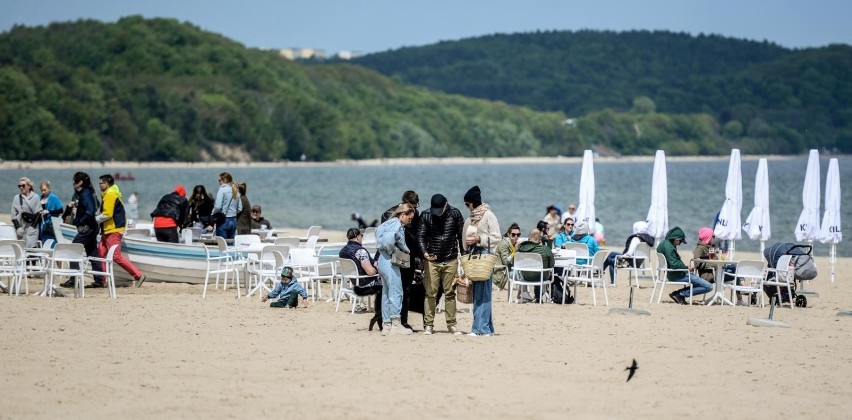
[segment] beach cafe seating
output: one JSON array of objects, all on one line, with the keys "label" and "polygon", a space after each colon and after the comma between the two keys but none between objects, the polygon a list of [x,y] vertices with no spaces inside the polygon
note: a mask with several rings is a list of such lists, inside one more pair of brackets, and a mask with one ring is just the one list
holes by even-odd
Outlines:
[{"label": "beach cafe seating", "polygon": [[660,253],[656,253],[657,267],[656,265],[657,277],[657,281],[655,281],[655,288],[652,292],[652,298],[658,282],[660,287],[660,291],[658,296],[657,303],[660,303],[662,295],[667,285],[685,286],[689,286],[689,299],[688,301],[691,306],[693,298],[693,286],[691,282],[687,281],[682,281],[676,282],[668,280],[667,274],[670,272],[677,272],[688,273],[688,269],[669,269],[668,266],[667,261],[664,255]]},{"label": "beach cafe seating", "polygon": [[300,238],[296,237],[277,237],[274,242],[275,245],[288,245],[291,249],[300,248],[301,244]]},{"label": "beach cafe seating", "polygon": [[322,294],[319,282],[333,279],[336,275],[336,261],[320,262],[318,257],[313,248],[299,248],[290,250],[290,266],[294,269],[294,274],[300,283],[306,283],[308,287],[313,290],[311,299],[315,302],[317,298],[321,298]]},{"label": "beach cafe seating", "polygon": [[603,276],[603,265],[610,252],[605,250],[600,250],[593,256],[591,260],[587,260],[588,264],[581,265],[577,264],[571,265],[568,271],[570,273],[564,277],[563,288],[563,305],[569,283],[574,286],[574,296],[577,300],[577,288],[580,283],[592,288],[593,306],[596,306],[596,298],[595,285],[601,287],[604,293],[606,306],[608,306],[608,299],[606,283]]},{"label": "beach cafe seating", "polygon": [[16,230],[13,225],[7,225],[3,224],[5,225],[0,225],[0,240],[16,240],[17,238]]},{"label": "beach cafe seating", "polygon": [[[759,303],[760,307],[764,307],[763,281],[765,277],[763,262],[758,260],[742,260],[736,263],[736,271],[732,274],[725,271],[724,276],[725,282],[723,286],[731,290],[731,301],[734,302],[734,292],[745,293],[749,295],[749,299],[745,301],[750,303],[752,294],[759,295]],[[737,279],[742,279],[741,284],[737,284]]]},{"label": "beach cafe seating", "polygon": [[[764,275],[763,286],[774,286],[776,290],[776,303],[780,306],[781,289],[786,287],[788,296],[792,297],[795,286],[795,270],[791,263],[792,255],[783,255],[778,260],[775,267],[769,267],[764,270]],[[790,307],[793,308],[795,304],[791,303]]]},{"label": "beach cafe seating", "polygon": [[[627,271],[629,275],[628,280],[628,285],[635,285],[638,289],[640,277],[645,273],[650,278],[652,282],[656,280],[654,274],[654,268],[651,261],[651,247],[648,243],[640,242],[636,247],[632,256],[628,255],[620,255],[616,256],[613,269],[615,270],[617,279],[617,271]],[[625,267],[618,268],[619,263],[627,263]],[[653,301],[653,291],[650,300]]]},{"label": "beach cafe seating", "polygon": [[312,226],[307,230],[306,241],[304,247],[313,250],[315,247],[319,239],[319,236],[322,226]]},{"label": "beach cafe seating", "polygon": [[[549,286],[553,282],[554,268],[544,268],[541,254],[534,253],[516,252],[514,260],[513,270],[509,280],[509,302],[511,303],[513,296],[512,292],[515,287],[526,286],[539,286],[541,293],[539,300],[539,305],[543,302],[545,294],[549,295],[548,291],[545,285]],[[538,273],[539,277],[539,281],[526,281],[523,276],[523,272],[531,272]],[[516,296],[515,303],[518,303]]]},{"label": "beach cafe seating", "polygon": [[[114,267],[113,257],[116,250],[120,245],[118,244],[114,244],[109,249],[105,257],[87,257],[87,265],[86,263],[85,273],[95,276],[102,276],[106,281],[109,295],[113,300],[117,297],[115,284]],[[101,265],[101,270],[95,270],[92,262],[99,262]]]},{"label": "beach cafe seating", "polygon": [[[581,259],[588,260],[587,256],[590,256],[588,246],[587,244],[580,242],[568,242],[563,244],[562,248],[569,251],[573,250],[575,253],[577,259]],[[587,261],[588,264],[591,261]]]},{"label": "beach cafe seating", "polygon": [[[48,281],[45,288],[48,295],[54,294],[54,285],[57,284],[57,277],[74,277],[75,281],[74,285],[75,297],[83,298],[85,293],[84,283],[84,279],[86,263],[86,256],[83,244],[77,243],[60,243],[53,249],[53,253],[48,266]],[[72,264],[76,264],[78,268],[72,268]]]}]

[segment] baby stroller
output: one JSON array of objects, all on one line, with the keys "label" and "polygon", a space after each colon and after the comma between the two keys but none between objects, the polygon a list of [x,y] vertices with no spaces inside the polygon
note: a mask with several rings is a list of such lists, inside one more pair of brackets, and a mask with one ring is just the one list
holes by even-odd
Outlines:
[{"label": "baby stroller", "polygon": [[[770,299],[777,294],[776,301],[779,305],[786,303],[794,302],[796,307],[807,307],[807,298],[802,287],[802,293],[795,293],[799,288],[797,282],[801,282],[814,279],[818,273],[812,255],[812,246],[808,245],[799,245],[791,243],[776,243],[764,249],[763,253],[769,267],[775,267],[782,256],[788,255],[792,256],[790,262],[794,269],[793,273],[792,296],[788,293],[786,288],[780,288],[780,294],[778,287],[771,285],[764,285],[764,291]],[[770,271],[767,276],[767,280],[773,279],[777,273]]]}]

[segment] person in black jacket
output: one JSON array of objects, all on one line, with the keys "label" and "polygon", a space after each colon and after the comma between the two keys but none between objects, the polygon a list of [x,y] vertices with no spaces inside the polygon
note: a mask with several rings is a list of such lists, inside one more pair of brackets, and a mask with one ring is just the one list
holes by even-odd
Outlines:
[{"label": "person in black jacket", "polygon": [[205,186],[198,184],[193,189],[192,195],[189,200],[189,219],[187,223],[188,227],[204,228],[207,226],[212,224],[210,215],[214,207],[215,203],[212,197],[207,192]]},{"label": "person in black jacket", "polygon": [[[79,198],[71,204],[74,209],[74,216],[73,223],[77,228],[77,234],[72,242],[84,244],[86,255],[90,257],[100,257],[97,247],[97,239],[99,228],[96,218],[96,214],[98,210],[98,204],[95,197],[95,193],[89,175],[84,172],[76,172],[73,177],[73,186]],[[94,271],[102,271],[101,263],[93,260],[91,263]],[[75,287],[75,280],[73,277],[61,285],[64,287]],[[95,276],[94,280],[96,284],[104,284],[101,276]],[[71,269],[78,269],[79,263],[71,263]]]},{"label": "person in black jacket", "polygon": [[[405,240],[406,244],[411,252],[409,267],[404,268],[400,267],[401,278],[403,289],[403,296],[401,310],[401,323],[405,328],[412,329],[408,322],[408,314],[410,303],[410,291],[415,275],[415,271],[420,265],[419,256],[423,254],[419,250],[419,246],[417,238],[417,234],[420,224],[420,215],[415,211],[414,215],[410,224],[404,226]],[[401,204],[406,203],[412,206],[416,211],[419,204],[419,196],[415,191],[410,190],[403,192]],[[387,210],[381,217],[381,223],[385,222],[392,216],[393,212],[400,204],[397,204]]]},{"label": "person in black jacket", "polygon": [[424,334],[432,334],[436,308],[438,286],[442,285],[444,293],[446,322],[450,333],[460,335],[461,331],[457,329],[455,291],[453,284],[458,271],[458,251],[463,248],[463,232],[464,218],[459,210],[449,205],[445,196],[438,194],[432,196],[430,209],[423,211],[420,218],[421,225],[418,231],[418,246],[426,262],[424,281],[426,292],[425,322]]},{"label": "person in black jacket", "polygon": [[179,229],[186,225],[188,217],[188,209],[189,209],[185,188],[181,185],[177,185],[173,192],[165,195],[159,201],[155,210],[151,213],[154,223],[154,230],[157,240],[163,242],[179,243]]}]

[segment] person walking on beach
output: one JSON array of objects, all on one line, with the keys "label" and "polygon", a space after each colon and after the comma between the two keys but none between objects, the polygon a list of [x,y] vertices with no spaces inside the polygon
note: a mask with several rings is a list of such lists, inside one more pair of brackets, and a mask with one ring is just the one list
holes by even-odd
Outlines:
[{"label": "person walking on beach", "polygon": [[[73,214],[73,223],[77,229],[77,233],[72,242],[83,244],[87,256],[94,257],[99,257],[97,246],[98,223],[95,218],[98,208],[93,187],[89,175],[84,172],[76,172],[73,177],[73,185],[75,192],[76,200],[72,201],[69,205]],[[68,288],[73,288],[75,284],[75,278],[70,278],[60,286]],[[100,262],[92,261],[92,270],[97,271],[102,271],[102,266]],[[94,276],[95,284],[104,284],[101,276]],[[75,269],[80,268],[78,263],[71,263],[70,268]]]},{"label": "person walking on beach", "polygon": [[[121,254],[121,240],[126,227],[126,215],[119,188],[115,185],[113,176],[109,174],[100,175],[99,187],[102,192],[102,199],[100,213],[96,217],[97,223],[101,225],[102,231],[101,241],[98,248],[101,259],[105,258],[109,250],[114,245],[118,245],[113,255],[113,261],[120,266],[132,276],[137,287],[141,286],[147,278],[136,266]],[[96,280],[91,287],[104,287],[104,282]]]},{"label": "person walking on beach", "polygon": [[52,240],[56,241],[56,234],[62,234],[57,231],[58,226],[54,227],[52,221],[52,217],[61,217],[64,211],[63,204],[59,197],[51,191],[51,183],[45,180],[40,183],[40,189],[41,193],[40,200],[43,208],[39,235],[39,239],[44,243],[48,240]]},{"label": "person walking on beach", "polygon": [[43,209],[38,195],[33,192],[33,185],[31,180],[26,177],[21,177],[17,184],[19,193],[13,197],[10,214],[13,224],[16,229],[17,238],[26,241],[26,248],[34,248],[38,247],[39,233],[39,220]]},{"label": "person walking on beach", "polygon": [[216,227],[216,235],[228,239],[233,239],[236,232],[236,220],[238,213],[242,210],[242,206],[237,186],[233,183],[233,179],[230,173],[226,172],[219,173],[219,188],[217,192],[212,214],[216,220],[217,214],[221,213],[219,222]]},{"label": "person walking on beach", "polygon": [[[493,252],[501,237],[498,220],[491,210],[489,204],[482,202],[481,191],[478,186],[474,186],[465,193],[464,202],[471,214],[464,222],[465,241],[464,246],[465,253],[488,254]],[[474,292],[473,299],[473,318],[470,336],[491,336],[495,331],[492,319],[492,277],[485,281],[473,281]]]},{"label": "person walking on beach", "polygon": [[412,334],[412,330],[403,326],[400,319],[401,315],[403,292],[400,269],[393,261],[394,254],[400,251],[406,254],[410,254],[410,250],[406,244],[403,226],[410,224],[416,210],[407,203],[402,203],[394,211],[390,219],[380,225],[376,231],[376,243],[379,255],[378,262],[378,269],[382,282],[382,319],[383,325],[382,334],[390,333],[407,335]]},{"label": "person walking on beach", "polygon": [[280,280],[275,286],[267,295],[262,297],[261,301],[264,302],[271,298],[279,298],[269,306],[273,308],[285,308],[283,307],[296,308],[300,297],[302,298],[302,308],[308,308],[308,295],[306,291],[294,277],[293,270],[290,266],[285,266],[282,270]]},{"label": "person walking on beach", "polygon": [[[411,221],[408,225],[404,225],[405,242],[411,252],[409,255],[409,263],[407,267],[400,267],[403,292],[401,311],[401,323],[405,328],[412,329],[408,322],[408,315],[410,303],[410,293],[416,270],[420,267],[420,260],[419,256],[422,255],[417,239],[417,233],[421,223],[420,216],[417,212],[419,204],[419,196],[414,190],[408,190],[403,193],[401,203],[409,204],[415,211]],[[399,203],[386,211],[381,218],[382,223],[388,220],[399,205]]]},{"label": "person walking on beach", "polygon": [[[672,269],[689,269],[682,260],[677,250],[677,245],[686,244],[684,231],[676,225],[667,232],[665,238],[657,247],[657,251],[666,258],[667,268]],[[672,271],[667,274],[668,281],[679,282],[689,281],[692,285],[693,296],[710,292],[713,286],[707,281],[689,271],[690,272],[682,272]],[[679,304],[687,304],[690,290],[688,286],[670,293],[669,297],[675,302]]]},{"label": "person walking on beach", "polygon": [[458,269],[458,254],[463,245],[463,233],[464,219],[459,210],[449,205],[445,196],[441,194],[432,195],[430,208],[421,212],[421,225],[418,231],[418,243],[426,263],[425,277],[424,282],[426,297],[424,334],[428,335],[433,334],[438,286],[443,286],[446,323],[450,333],[460,335],[461,331],[457,327],[455,290],[453,286]]},{"label": "person walking on beach", "polygon": [[154,230],[157,240],[161,242],[180,243],[179,229],[186,224],[188,216],[188,202],[186,198],[186,192],[183,185],[177,185],[172,192],[163,196],[158,203],[156,209],[151,213],[154,223]]}]

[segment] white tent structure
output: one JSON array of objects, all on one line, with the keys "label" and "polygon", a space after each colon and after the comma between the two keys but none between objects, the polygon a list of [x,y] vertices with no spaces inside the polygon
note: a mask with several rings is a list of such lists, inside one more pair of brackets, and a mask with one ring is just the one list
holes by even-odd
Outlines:
[{"label": "white tent structure", "polygon": [[725,190],[725,201],[720,211],[714,231],[715,236],[720,239],[729,241],[728,258],[733,260],[735,249],[735,241],[741,239],[742,180],[740,152],[739,149],[732,149],[728,173]]},{"label": "white tent structure", "polygon": [[742,227],[743,230],[750,239],[760,241],[760,249],[761,255],[765,247],[765,242],[771,238],[771,233],[769,203],[769,194],[768,167],[766,157],[759,160],[755,181],[754,202],[754,206]]},{"label": "white tent structure", "polygon": [[821,195],[820,192],[820,165],[818,151],[814,149],[810,150],[805,177],[802,196],[803,200],[803,210],[794,229],[794,231],[797,241],[802,242],[812,242],[818,239],[820,226],[819,216]]},{"label": "white tent structure", "polygon": [[668,230],[667,189],[667,175],[665,153],[661,150],[657,150],[656,152],[652,178],[651,203],[646,220],[648,224],[648,234],[656,238],[657,243],[663,239]]},{"label": "white tent structure", "polygon": [[589,228],[589,235],[594,234],[595,220],[595,184],[593,158],[593,154],[591,150],[585,150],[583,160],[580,179],[578,204],[575,216],[575,223],[582,222],[586,222]]},{"label": "white tent structure", "polygon": [[825,202],[825,210],[819,235],[820,242],[830,244],[830,254],[831,282],[834,283],[835,279],[836,249],[836,244],[842,240],[841,221],[841,196],[840,181],[838,161],[835,157],[830,160],[826,181]]}]

